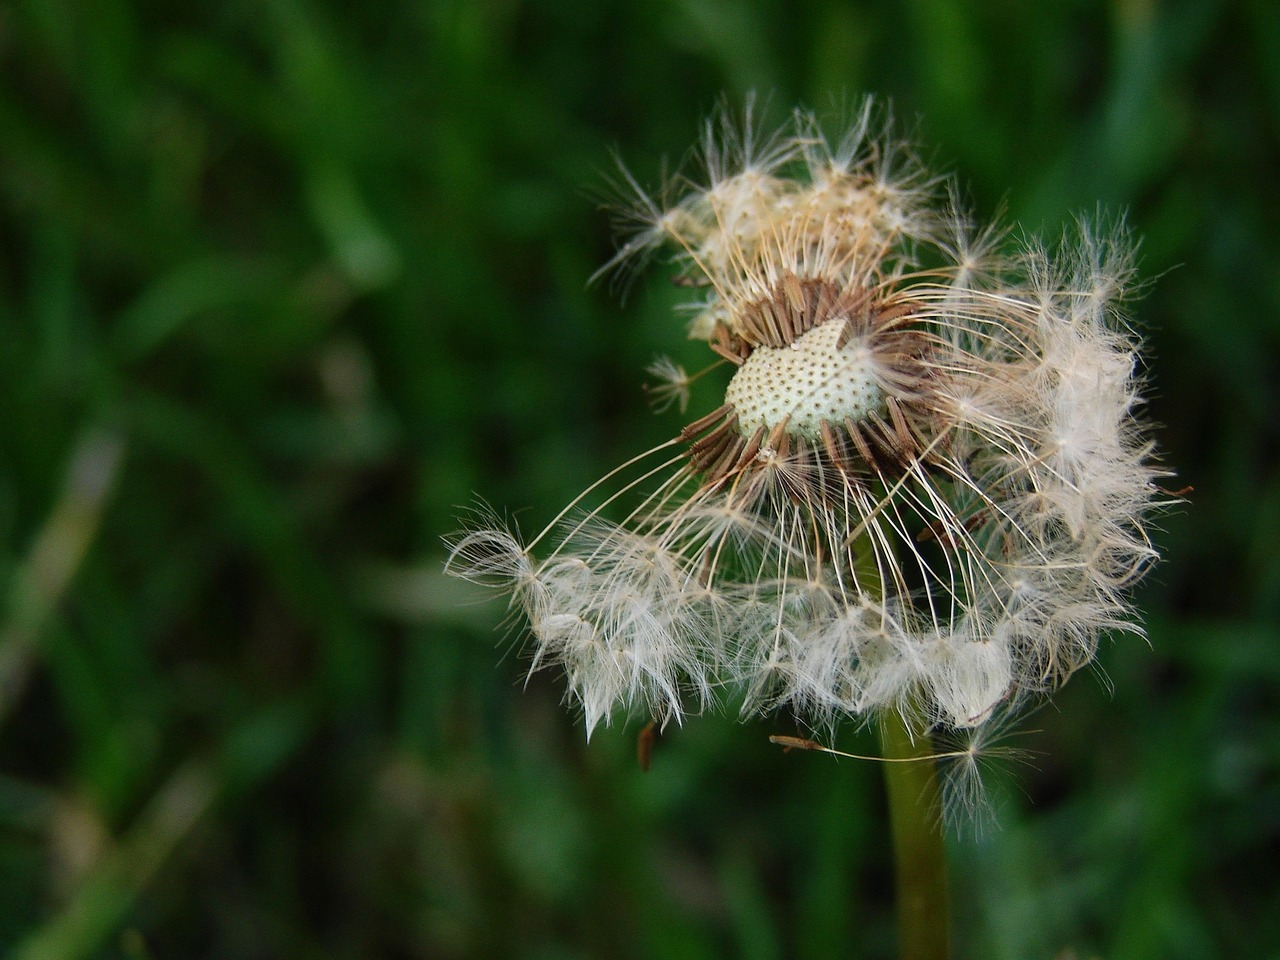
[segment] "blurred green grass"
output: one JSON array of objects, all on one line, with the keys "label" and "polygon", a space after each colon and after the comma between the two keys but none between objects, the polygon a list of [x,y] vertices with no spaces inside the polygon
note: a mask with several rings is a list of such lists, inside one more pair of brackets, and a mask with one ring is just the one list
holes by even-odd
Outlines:
[{"label": "blurred green grass", "polygon": [[1275,860],[1280,847],[1280,226],[1280,24],[1266,0],[952,5],[686,1],[640,4],[500,0],[364,5],[288,0],[187,7],[130,0],[0,3],[0,623],[0,956],[25,958],[766,957],[891,956],[887,853],[876,770],[776,751],[765,738],[786,724],[702,717],[663,737],[648,776],[632,758],[636,723],[602,732],[586,747],[552,676],[529,682],[495,629],[503,611],[440,576],[441,540],[477,493],[535,529],[590,480],[676,427],[646,412],[638,385],[652,354],[686,350],[661,276],[637,286],[625,303],[584,281],[610,253],[607,219],[593,202],[615,147],[650,182],[663,155],[677,160],[716,99],[766,91],[778,112],[874,91],[891,99],[941,166],[958,172],[977,208],[1052,234],[1076,211],[1123,210],[1144,241],[1142,272],[1153,284],[1132,310],[1149,343],[1150,405],[1166,460],[1195,491],[1159,535],[1168,558],[1143,590],[1151,646],[1123,639],[1027,724],[1037,763],[1004,782],[997,831],[954,841],[960,955],[991,958],[1280,956]]}]

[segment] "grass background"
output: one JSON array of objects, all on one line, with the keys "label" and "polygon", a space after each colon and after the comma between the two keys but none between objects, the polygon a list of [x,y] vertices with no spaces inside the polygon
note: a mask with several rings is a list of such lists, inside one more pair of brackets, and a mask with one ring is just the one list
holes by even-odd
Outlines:
[{"label": "grass background", "polygon": [[1030,722],[1021,744],[1043,752],[1000,790],[998,829],[953,840],[958,955],[998,959],[1280,957],[1280,456],[1280,20],[1267,0],[945,3],[515,0],[356,4],[289,0],[184,5],[142,0],[5,0],[0,18],[0,957],[34,958],[883,957],[892,955],[890,880],[879,774],[867,765],[778,752],[765,738],[787,724],[705,716],[665,735],[645,776],[633,758],[637,721],[584,740],[553,675],[529,683],[494,631],[503,611],[441,575],[442,538],[477,492],[535,529],[593,478],[676,428],[676,419],[650,416],[638,386],[653,354],[687,351],[659,270],[622,303],[584,281],[611,252],[607,221],[592,198],[615,147],[647,181],[683,152],[718,97],[768,92],[778,112],[873,91],[890,98],[941,167],[957,172],[978,209],[1054,235],[1074,212],[1123,209],[1144,241],[1142,275],[1153,283],[1132,312],[1148,338],[1152,412],[1166,460],[1195,492],[1158,533],[1167,559],[1141,589],[1151,643],[1122,638]]}]

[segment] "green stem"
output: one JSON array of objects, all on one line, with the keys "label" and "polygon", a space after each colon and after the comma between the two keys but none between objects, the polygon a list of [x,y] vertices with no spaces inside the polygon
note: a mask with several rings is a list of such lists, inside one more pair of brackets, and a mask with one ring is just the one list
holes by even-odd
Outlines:
[{"label": "green stem", "polygon": [[[941,826],[941,804],[931,740],[918,713],[909,710],[907,717],[892,709],[881,719],[880,734],[893,846],[900,960],[946,960],[949,956],[949,900],[945,851]],[[869,534],[865,530],[852,545],[854,579],[860,592],[883,600],[884,585]]]},{"label": "green stem", "polygon": [[901,960],[945,960],[949,955],[949,924],[947,871],[941,822],[939,792],[930,739],[924,729],[910,729],[898,711],[889,711],[880,724],[882,754],[889,762],[884,764],[895,864],[897,914]]}]

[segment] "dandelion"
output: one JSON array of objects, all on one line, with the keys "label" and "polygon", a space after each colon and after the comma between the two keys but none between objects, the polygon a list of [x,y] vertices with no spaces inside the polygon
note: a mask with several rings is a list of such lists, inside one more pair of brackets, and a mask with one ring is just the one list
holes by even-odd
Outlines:
[{"label": "dandelion", "polygon": [[[786,708],[816,729],[896,713],[936,728],[967,730],[1050,693],[1093,657],[1103,631],[1141,631],[1125,593],[1157,556],[1145,531],[1158,477],[1141,423],[1136,341],[1119,310],[1133,273],[1133,248],[1122,228],[1079,223],[1055,246],[1007,243],[1003,230],[971,224],[946,181],[930,176],[868,99],[839,139],[825,137],[815,116],[798,111],[784,130],[766,134],[748,108],[742,121],[723,113],[707,123],[699,149],[701,174],[672,180],[651,197],[624,171],[633,199],[620,219],[628,233],[607,269],[620,271],[669,250],[677,283],[691,291],[686,332],[709,346],[711,365],[726,374],[722,393],[672,439],[612,472],[526,545],[501,524],[480,525],[453,540],[450,573],[501,587],[532,629],[532,668],[561,666],[590,732],[620,714],[637,710],[664,724],[705,708],[722,691],[735,691],[746,713]],[[655,404],[684,411],[696,380],[714,380],[661,359],[653,365]],[[589,510],[577,506],[589,495],[602,500]]]},{"label": "dandelion", "polygon": [[[649,195],[623,167],[622,182],[633,197],[619,215],[623,241],[602,272],[623,273],[668,252],[677,285],[690,291],[685,330],[709,346],[709,367],[692,375],[668,359],[654,362],[653,405],[685,413],[698,389],[715,395],[675,437],[608,473],[527,543],[502,523],[482,520],[453,540],[448,572],[501,589],[534,635],[531,668],[560,667],[588,732],[619,715],[638,711],[660,726],[733,696],[745,713],[787,710],[810,727],[831,732],[846,718],[879,726],[897,872],[902,957],[943,957],[947,953],[945,857],[936,822],[944,808],[972,808],[984,799],[978,770],[1009,723],[1091,661],[1104,631],[1142,631],[1126,593],[1157,558],[1146,531],[1161,477],[1142,423],[1137,341],[1120,312],[1134,274],[1133,247],[1123,227],[1078,221],[1055,245],[1011,241],[1004,229],[972,224],[949,181],[930,175],[869,99],[838,138],[828,138],[814,115],[801,111],[781,131],[765,131],[748,107],[740,121],[719,113],[704,128],[697,175],[673,178]],[[783,746],[825,750],[806,738],[781,737]],[[932,753],[933,739],[959,746]]]}]

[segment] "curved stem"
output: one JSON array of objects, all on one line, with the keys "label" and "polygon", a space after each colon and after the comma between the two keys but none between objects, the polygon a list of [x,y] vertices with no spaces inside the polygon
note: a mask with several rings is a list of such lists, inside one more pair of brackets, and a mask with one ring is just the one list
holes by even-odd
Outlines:
[{"label": "curved stem", "polygon": [[924,729],[912,729],[897,711],[889,711],[880,724],[880,740],[885,759],[910,759],[916,762],[886,763],[884,769],[892,831],[900,960],[945,960],[949,955],[949,933],[948,886],[944,843],[940,820],[940,798],[930,739]]}]

